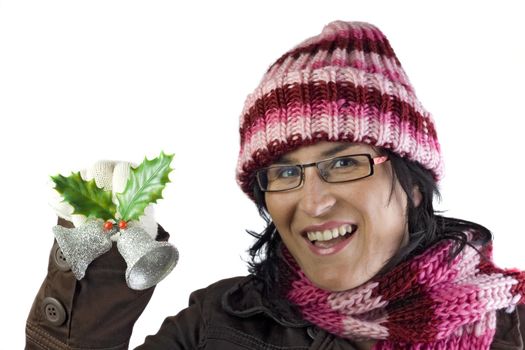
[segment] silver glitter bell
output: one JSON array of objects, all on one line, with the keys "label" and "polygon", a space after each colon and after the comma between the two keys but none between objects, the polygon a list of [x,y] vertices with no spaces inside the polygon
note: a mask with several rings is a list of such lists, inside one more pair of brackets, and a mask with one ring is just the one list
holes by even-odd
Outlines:
[{"label": "silver glitter bell", "polygon": [[63,254],[77,280],[82,279],[89,264],[98,257],[111,249],[112,243],[109,237],[112,232],[105,232],[103,227],[104,221],[100,219],[95,219],[87,221],[79,227],[71,228],[66,228],[59,225],[53,227],[53,232]]},{"label": "silver glitter bell", "polygon": [[178,250],[174,246],[167,242],[160,242],[153,239],[144,229],[137,225],[120,230],[120,236],[117,241],[117,248],[127,264],[127,268],[125,274],[127,284],[131,289],[140,290],[149,288],[157,284],[168,275],[177,264],[179,256]]}]

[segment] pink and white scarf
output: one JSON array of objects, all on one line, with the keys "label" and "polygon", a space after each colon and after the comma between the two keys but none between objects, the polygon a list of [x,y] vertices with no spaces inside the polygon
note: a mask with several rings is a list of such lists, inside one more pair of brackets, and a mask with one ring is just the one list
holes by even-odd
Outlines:
[{"label": "pink and white scarf", "polygon": [[467,245],[452,262],[448,263],[450,251],[456,246],[451,240],[440,242],[420,255],[400,264],[387,273],[351,290],[339,292],[330,292],[314,286],[300,269],[289,252],[284,249],[284,256],[292,270],[287,298],[299,307],[305,319],[333,334],[347,339],[373,339],[378,340],[373,349],[416,349],[420,350],[435,349],[489,349],[495,333],[496,323],[496,310],[503,309],[511,313],[517,304],[525,304],[525,271],[499,269],[492,262],[492,244],[479,248],[486,258],[481,257],[475,249]]}]

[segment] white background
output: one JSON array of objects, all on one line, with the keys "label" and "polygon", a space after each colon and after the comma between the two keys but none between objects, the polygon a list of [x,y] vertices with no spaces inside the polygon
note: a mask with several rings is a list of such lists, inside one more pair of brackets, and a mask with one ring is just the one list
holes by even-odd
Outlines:
[{"label": "white background", "polygon": [[525,269],[523,220],[525,191],[523,181],[525,48],[523,14],[516,1],[498,5],[480,2],[296,1],[225,2],[221,1],[33,1],[0,1],[0,150],[1,154],[0,189],[1,238],[0,264],[2,311],[1,325],[2,349],[21,349],[24,343],[24,323],[33,299],[45,275],[55,216],[48,204],[48,176],[80,169],[99,159],[116,159],[140,162],[144,156],[154,157],[162,150],[176,154],[170,183],[156,208],[158,221],[172,234],[172,240],[182,255],[177,268],[159,285],[150,304],[135,326],[131,346],[139,345],[147,334],[155,333],[164,318],[183,308],[191,291],[225,277],[246,273],[245,252],[252,240],[243,230],[263,228],[254,206],[238,188],[233,177],[238,149],[238,120],[246,95],[253,89],[268,66],[283,53],[307,37],[319,34],[324,24],[336,19],[369,21],[384,30],[426,108],[433,113],[445,158],[446,176],[441,185],[443,201],[437,206],[449,215],[479,222],[494,231],[496,263]]}]

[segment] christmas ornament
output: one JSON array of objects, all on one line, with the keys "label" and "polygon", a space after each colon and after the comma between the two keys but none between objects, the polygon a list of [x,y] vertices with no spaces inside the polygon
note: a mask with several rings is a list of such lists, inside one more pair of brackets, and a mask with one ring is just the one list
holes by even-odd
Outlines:
[{"label": "christmas ornament", "polygon": [[171,170],[170,164],[174,155],[166,155],[161,152],[160,156],[150,161],[145,158],[143,162],[135,169],[131,171],[130,176],[123,193],[117,194],[119,205],[119,212],[123,221],[137,220],[144,213],[144,209],[151,203],[156,203],[158,199],[162,199],[162,191],[169,180],[168,175]]},{"label": "christmas ornament", "polygon": [[81,176],[79,171],[65,178],[63,175],[52,176],[51,178],[55,184],[55,190],[60,193],[64,200],[73,206],[74,210],[73,214],[77,214],[98,218],[105,220],[112,219],[116,213],[116,207],[112,200],[112,196],[111,191],[105,191],[97,187],[94,178],[90,181],[85,181]]},{"label": "christmas ornament", "polygon": [[58,225],[53,228],[53,232],[66,259],[72,267],[72,271],[78,280],[82,279],[89,264],[95,259],[109,250],[112,245],[110,237],[120,231],[117,241],[117,248],[127,263],[126,282],[130,288],[139,290],[148,288],[156,284],[169,274],[178,262],[178,250],[168,242],[157,242],[137,223],[147,206],[162,198],[162,191],[169,180],[170,166],[173,156],[162,153],[157,158],[150,160],[146,159],[136,168],[132,168],[123,193],[116,193],[116,204],[112,201],[113,196],[112,191],[106,191],[96,186],[95,180],[85,181],[78,172],[66,177],[59,175],[51,177],[55,185],[55,189],[74,210],[73,214],[79,214],[88,217],[87,221],[79,227],[69,229]]},{"label": "christmas ornament", "polygon": [[111,249],[112,243],[103,226],[103,220],[97,219],[91,219],[86,221],[83,225],[77,228],[66,228],[58,225],[53,228],[53,232],[63,254],[70,265],[73,273],[78,280],[82,279],[89,264],[94,260]]},{"label": "christmas ornament", "polygon": [[106,221],[104,224],[104,230],[109,231],[113,229],[113,223],[110,221]]},{"label": "christmas ornament", "polygon": [[159,242],[152,239],[147,232],[138,225],[121,230],[121,234],[117,242],[117,247],[127,264],[125,275],[128,286],[133,289],[139,290],[146,289],[154,285],[168,275],[175,266],[178,260],[178,251],[172,245],[167,242]]}]

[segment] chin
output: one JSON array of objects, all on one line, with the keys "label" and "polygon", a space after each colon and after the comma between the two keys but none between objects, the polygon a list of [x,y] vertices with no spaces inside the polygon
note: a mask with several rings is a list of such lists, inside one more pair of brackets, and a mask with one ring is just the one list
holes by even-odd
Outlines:
[{"label": "chin", "polygon": [[356,287],[362,284],[355,281],[350,281],[342,279],[339,274],[332,275],[330,274],[321,274],[320,275],[312,276],[307,275],[314,285],[324,290],[334,292],[338,292],[348,290]]},{"label": "chin", "polygon": [[354,288],[354,286],[352,285],[347,284],[343,284],[339,282],[318,283],[317,283],[314,282],[314,285],[324,290],[332,292],[339,292],[347,290]]}]

